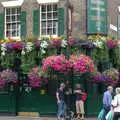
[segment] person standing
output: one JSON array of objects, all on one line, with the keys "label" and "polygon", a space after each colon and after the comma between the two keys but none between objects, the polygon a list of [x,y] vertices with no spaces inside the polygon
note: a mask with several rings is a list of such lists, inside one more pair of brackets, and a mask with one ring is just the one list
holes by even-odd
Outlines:
[{"label": "person standing", "polygon": [[76,109],[77,117],[82,119],[83,120],[84,118],[84,103],[82,99],[82,90],[80,84],[76,84],[76,89],[75,87],[74,93],[76,96]]},{"label": "person standing", "polygon": [[65,92],[64,94],[65,84],[63,83],[61,83],[59,88],[57,89],[56,94],[57,101],[58,107],[58,113],[57,114],[58,120],[64,119],[66,112],[66,105],[64,100]]},{"label": "person standing", "polygon": [[118,120],[120,117],[120,88],[116,88],[116,94],[112,102],[113,109],[114,113],[113,120]]},{"label": "person standing", "polygon": [[112,101],[112,97],[113,87],[112,86],[108,86],[107,90],[108,91],[104,92],[103,99],[103,110],[104,108],[103,120],[106,120],[106,116],[109,111],[111,110],[112,104],[111,105]]}]

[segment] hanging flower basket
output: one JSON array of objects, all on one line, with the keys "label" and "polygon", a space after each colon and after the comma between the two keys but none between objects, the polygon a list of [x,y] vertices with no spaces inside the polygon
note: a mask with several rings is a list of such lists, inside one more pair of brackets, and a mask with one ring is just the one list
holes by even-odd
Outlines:
[{"label": "hanging flower basket", "polygon": [[83,54],[76,54],[78,55],[74,55],[70,56],[70,60],[69,60],[72,65],[73,71],[75,73],[81,74],[86,73],[92,73],[95,69],[94,63],[92,59],[90,57]]},{"label": "hanging flower basket", "polygon": [[35,68],[33,68],[28,74],[28,82],[30,86],[30,87],[35,88],[36,88],[46,85],[48,82],[48,77],[46,77],[42,69],[37,67]]},{"label": "hanging flower basket", "polygon": [[54,70],[52,71],[60,72],[66,74],[68,74],[69,70],[73,67],[72,66],[69,61],[69,60],[66,59],[64,55],[61,55],[57,56],[51,56],[46,58],[43,62],[43,69],[47,72],[48,72],[49,75],[49,71]]},{"label": "hanging flower basket", "polygon": [[93,77],[91,81],[91,82],[99,84],[97,83],[101,84],[100,83],[107,85],[113,85],[114,86],[118,84],[119,82],[119,74],[118,70],[114,69],[115,68],[111,68],[107,70],[102,73],[98,73],[95,75]]},{"label": "hanging flower basket", "polygon": [[4,87],[6,84],[13,84],[13,85],[17,84],[17,79],[18,81],[17,76],[17,74],[11,70],[9,69],[5,69],[7,70],[2,70],[4,71],[0,72],[0,87]]}]

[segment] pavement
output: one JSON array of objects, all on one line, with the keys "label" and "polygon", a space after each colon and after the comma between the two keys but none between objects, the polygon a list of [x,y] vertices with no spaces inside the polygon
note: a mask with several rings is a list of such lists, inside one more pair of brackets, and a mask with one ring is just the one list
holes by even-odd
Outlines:
[{"label": "pavement", "polygon": [[[0,120],[58,120],[54,117],[48,117],[50,118],[46,117],[39,117],[41,118],[37,117],[18,117],[20,116],[16,117],[11,117],[7,116],[9,117],[5,116],[0,116]],[[95,118],[87,118],[84,120],[98,120]]]}]

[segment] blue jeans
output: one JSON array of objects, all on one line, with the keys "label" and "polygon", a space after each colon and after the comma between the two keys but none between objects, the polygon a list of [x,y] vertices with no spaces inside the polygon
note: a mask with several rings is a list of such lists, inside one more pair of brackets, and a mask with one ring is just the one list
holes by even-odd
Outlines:
[{"label": "blue jeans", "polygon": [[64,117],[66,113],[66,105],[64,101],[59,102],[61,103],[57,103],[58,105],[58,110],[57,117]]}]

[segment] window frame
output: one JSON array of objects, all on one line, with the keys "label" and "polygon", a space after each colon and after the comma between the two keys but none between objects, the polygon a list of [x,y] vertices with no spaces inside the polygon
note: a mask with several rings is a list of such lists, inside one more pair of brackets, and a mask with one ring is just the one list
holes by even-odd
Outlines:
[{"label": "window frame", "polygon": [[[4,32],[4,38],[7,39],[11,38],[12,39],[20,39],[21,33],[21,23],[20,19],[21,11],[21,7],[19,6],[15,6],[17,7],[5,7],[4,10],[4,15],[5,13],[4,18],[4,29],[5,27]],[[7,9],[13,9],[13,8],[18,9],[19,7],[20,11],[19,13],[20,14],[16,13],[17,9],[15,12],[16,17],[18,15],[19,15],[19,21],[15,21],[14,20],[15,24],[19,24],[19,29],[18,27],[19,33],[19,35],[17,36],[11,36],[13,34],[9,33],[12,34],[9,36],[8,37],[6,33],[7,31],[7,24],[8,22],[6,21],[7,13],[6,14]],[[12,14],[11,13],[7,16],[11,16],[12,18]],[[11,24],[14,22],[12,21],[9,22]],[[15,31],[17,31],[17,28],[15,28]],[[13,28],[9,28],[12,30],[13,30]],[[10,11],[11,11],[12,10],[10,10]],[[10,19],[11,19],[11,18],[10,17]],[[16,32],[16,34],[17,34],[17,33]]]},{"label": "window frame", "polygon": [[[39,19],[40,23],[40,27],[39,25],[40,29],[40,37],[45,36],[43,37],[48,37],[52,36],[53,37],[57,37],[58,35],[58,20],[59,22],[58,13],[58,3],[52,3],[48,4],[40,4],[39,6],[40,12],[40,21]],[[47,22],[46,23],[46,34],[47,32],[48,27],[47,24],[48,22],[46,21],[52,20],[50,21],[52,21],[52,28],[51,26],[52,32],[54,27],[53,26],[53,21],[57,21],[56,28],[56,34],[53,34],[53,31],[51,35],[48,34],[44,35],[42,33],[42,21],[43,21]],[[42,12],[42,8],[43,5],[45,5],[47,8],[47,5],[51,5],[52,7],[52,9],[54,5],[57,5],[57,11],[53,11],[53,9],[49,12],[46,10],[46,12]],[[48,19],[47,17],[47,13],[51,13],[52,13],[52,19]],[[55,19],[53,18],[53,12],[57,12],[57,18]],[[45,13],[46,17],[45,21],[44,19],[42,20],[42,13],[44,14]]]}]

